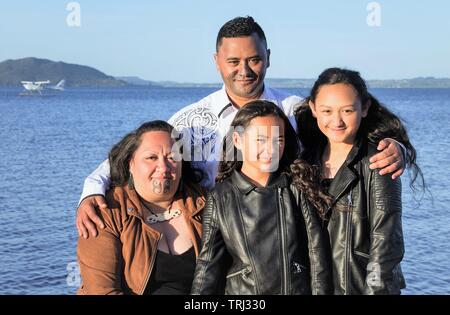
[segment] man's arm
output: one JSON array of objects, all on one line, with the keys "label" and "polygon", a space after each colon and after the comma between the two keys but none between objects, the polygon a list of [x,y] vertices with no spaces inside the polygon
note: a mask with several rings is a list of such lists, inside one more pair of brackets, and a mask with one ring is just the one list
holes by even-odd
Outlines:
[{"label": "man's arm", "polygon": [[104,229],[104,223],[98,215],[95,209],[96,207],[106,209],[107,207],[106,202],[104,198],[106,190],[109,188],[111,180],[110,179],[110,168],[109,161],[105,160],[100,164],[98,168],[85,179],[82,196],[81,196],[77,212],[76,225],[80,236],[87,239],[90,235],[97,236],[97,226]]},{"label": "man's arm", "polygon": [[380,169],[379,174],[382,175],[393,173],[391,178],[394,179],[402,175],[405,169],[406,161],[406,150],[402,144],[395,140],[390,138],[385,138],[379,142],[377,150],[381,151],[370,158],[370,169]]},{"label": "man's arm", "polygon": [[109,161],[110,160],[106,159],[86,178],[84,182],[83,191],[80,199],[79,204],[80,205],[84,199],[90,196],[95,195],[100,195],[105,196],[106,190],[108,190],[111,182],[110,177],[110,168]]}]

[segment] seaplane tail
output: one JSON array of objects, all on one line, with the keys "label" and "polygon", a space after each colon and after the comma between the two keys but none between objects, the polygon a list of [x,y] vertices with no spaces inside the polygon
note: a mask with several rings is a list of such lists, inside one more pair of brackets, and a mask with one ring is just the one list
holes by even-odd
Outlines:
[{"label": "seaplane tail", "polygon": [[61,80],[54,86],[48,87],[55,90],[63,91],[65,86],[65,82],[66,82],[64,78],[63,80]]}]

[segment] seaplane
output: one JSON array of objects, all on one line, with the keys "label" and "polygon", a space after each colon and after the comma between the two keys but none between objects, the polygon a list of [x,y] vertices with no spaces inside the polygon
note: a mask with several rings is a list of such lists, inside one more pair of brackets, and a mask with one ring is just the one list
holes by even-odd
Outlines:
[{"label": "seaplane", "polygon": [[[50,83],[49,79],[45,81],[21,81],[21,85],[22,84],[26,91],[25,93],[21,93],[20,95],[34,95],[35,92],[39,93],[39,95],[42,95],[42,92],[48,83],[49,85]],[[48,88],[54,90],[62,91],[64,90],[65,80],[63,79],[53,86],[49,86]]]}]

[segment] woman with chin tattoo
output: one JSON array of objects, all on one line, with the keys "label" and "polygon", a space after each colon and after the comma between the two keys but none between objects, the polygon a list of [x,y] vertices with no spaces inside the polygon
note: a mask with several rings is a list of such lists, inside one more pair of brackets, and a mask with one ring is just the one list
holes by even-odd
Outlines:
[{"label": "woman with chin tattoo", "polygon": [[99,236],[86,239],[81,236],[78,241],[78,257],[82,279],[82,284],[77,294],[188,294],[191,288],[201,237],[201,212],[205,203],[204,192],[197,184],[201,179],[201,172],[192,168],[189,162],[180,160],[180,154],[172,150],[177,139],[171,137],[173,127],[164,121],[153,121],[145,123],[127,135],[110,150],[109,157],[112,185],[106,196],[108,209],[99,209],[100,217],[105,221],[105,228],[99,230]]}]

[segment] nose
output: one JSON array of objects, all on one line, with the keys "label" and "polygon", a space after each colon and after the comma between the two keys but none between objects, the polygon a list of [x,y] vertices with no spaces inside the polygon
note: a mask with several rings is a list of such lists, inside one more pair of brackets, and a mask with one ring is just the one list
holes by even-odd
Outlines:
[{"label": "nose", "polygon": [[279,147],[278,141],[274,140],[275,141],[268,141],[264,144],[263,149],[263,153],[264,151],[265,155],[270,157],[275,158],[275,154],[279,153],[278,152],[278,145]]},{"label": "nose", "polygon": [[248,62],[246,61],[242,62],[241,62],[239,66],[239,75],[244,78],[247,77],[249,77],[253,75],[253,72],[249,66]]},{"label": "nose", "polygon": [[341,126],[343,125],[343,121],[340,113],[336,113],[332,116],[332,120],[333,126],[337,126],[335,127]]},{"label": "nose", "polygon": [[170,170],[170,165],[167,159],[162,157],[158,159],[157,167],[160,172],[166,172]]}]

